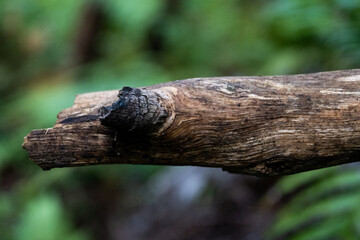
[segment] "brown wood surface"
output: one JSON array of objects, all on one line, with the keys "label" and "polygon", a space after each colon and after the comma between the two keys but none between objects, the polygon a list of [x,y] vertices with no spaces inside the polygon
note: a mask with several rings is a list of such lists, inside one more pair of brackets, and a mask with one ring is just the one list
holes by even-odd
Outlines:
[{"label": "brown wood surface", "polygon": [[121,163],[167,165],[183,165],[219,167],[227,171],[257,175],[283,175],[356,161],[360,161],[360,69],[285,76],[248,76],[186,79],[138,89],[125,88],[121,91],[111,91],[90,93],[77,96],[73,106],[59,113],[58,119],[53,128],[32,131],[25,139],[23,146],[29,153],[30,158],[43,169],[76,166]]}]

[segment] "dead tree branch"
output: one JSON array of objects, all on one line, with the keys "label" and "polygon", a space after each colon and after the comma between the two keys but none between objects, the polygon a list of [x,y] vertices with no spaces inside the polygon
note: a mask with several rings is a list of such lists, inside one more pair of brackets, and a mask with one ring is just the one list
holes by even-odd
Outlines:
[{"label": "dead tree branch", "polygon": [[136,89],[126,87],[119,91],[111,91],[90,93],[77,96],[73,106],[59,113],[57,121],[52,129],[33,130],[26,138],[23,146],[29,153],[31,159],[43,169],[62,167],[118,163],[168,165],[185,165],[215,167],[220,167],[227,171],[257,175],[283,175],[356,161],[360,161],[360,70],[347,70],[300,75],[252,77],[254,76],[206,78],[189,79]]}]

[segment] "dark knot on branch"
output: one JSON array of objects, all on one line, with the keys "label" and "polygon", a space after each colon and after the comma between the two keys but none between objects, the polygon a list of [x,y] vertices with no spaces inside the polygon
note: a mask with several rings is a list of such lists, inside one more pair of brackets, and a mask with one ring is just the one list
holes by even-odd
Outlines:
[{"label": "dark knot on branch", "polygon": [[166,120],[168,116],[168,113],[161,97],[153,91],[128,87],[124,87],[119,92],[117,101],[110,106],[104,106],[99,109],[100,120],[102,125],[113,128],[123,132],[130,132],[130,131],[146,133],[153,133],[160,129],[162,125]]}]

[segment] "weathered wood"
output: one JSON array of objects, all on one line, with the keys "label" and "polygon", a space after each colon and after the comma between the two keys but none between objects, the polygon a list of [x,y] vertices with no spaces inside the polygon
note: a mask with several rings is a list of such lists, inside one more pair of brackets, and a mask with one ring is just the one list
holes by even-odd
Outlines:
[{"label": "weathered wood", "polygon": [[29,153],[31,159],[43,169],[62,167],[117,163],[181,165],[220,167],[228,171],[257,175],[280,175],[293,173],[356,161],[360,161],[360,70],[347,70],[303,75],[253,77],[249,76],[187,79],[138,89],[126,88],[120,91],[111,91],[90,93],[77,96],[73,106],[59,113],[57,121],[52,129],[33,130],[26,138],[23,146]]}]

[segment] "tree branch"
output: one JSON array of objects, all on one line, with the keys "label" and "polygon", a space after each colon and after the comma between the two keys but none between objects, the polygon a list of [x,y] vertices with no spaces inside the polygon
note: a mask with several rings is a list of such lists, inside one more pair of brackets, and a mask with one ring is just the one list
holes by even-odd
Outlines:
[{"label": "tree branch", "polygon": [[220,167],[227,171],[257,175],[283,175],[356,161],[360,161],[360,70],[347,70],[330,72],[286,76],[197,78],[178,81],[137,89],[126,87],[119,91],[94,92],[77,96],[73,106],[59,113],[58,119],[53,128],[33,131],[26,137],[23,146],[29,153],[31,159],[43,169],[74,166],[121,163],[168,165],[185,165],[215,167]]}]

